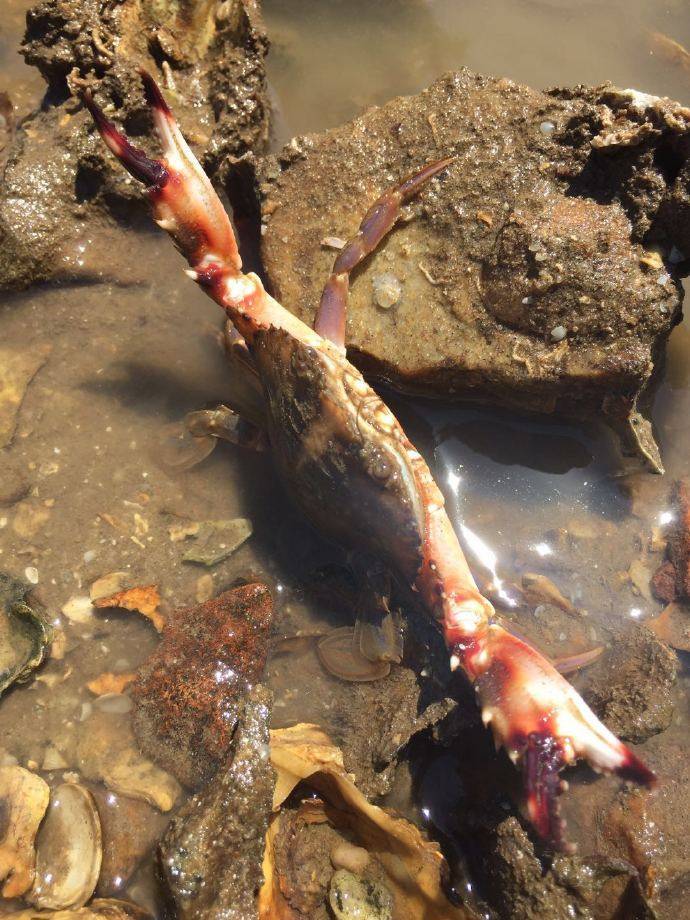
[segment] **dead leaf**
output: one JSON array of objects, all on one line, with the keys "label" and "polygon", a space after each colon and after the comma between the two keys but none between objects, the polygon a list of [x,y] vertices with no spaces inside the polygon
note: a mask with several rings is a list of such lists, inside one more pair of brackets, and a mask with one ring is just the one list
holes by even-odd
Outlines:
[{"label": "dead leaf", "polygon": [[99,609],[108,608],[121,608],[139,613],[151,621],[157,632],[161,633],[167,620],[159,610],[161,599],[156,584],[142,587],[134,587],[114,594],[110,596],[98,598],[93,601],[93,605]]},{"label": "dead leaf", "polygon": [[364,848],[383,870],[382,881],[394,897],[396,920],[459,920],[468,916],[463,909],[454,907],[443,893],[440,880],[445,861],[437,844],[428,840],[414,824],[370,803],[355,785],[353,776],[345,771],[341,752],[317,725],[300,724],[293,727],[271,731],[270,756],[277,778],[274,794],[274,816],[269,827],[263,867],[265,881],[259,895],[259,920],[276,920],[293,916],[281,892],[273,858],[273,842],[280,828],[280,807],[298,783],[306,779],[323,797],[325,818],[335,826],[343,829],[356,845]]},{"label": "dead leaf", "polygon": [[116,694],[121,694],[129,685],[135,681],[137,676],[135,672],[130,672],[118,674],[110,672],[105,672],[86,684],[87,688],[97,696],[113,693]]}]

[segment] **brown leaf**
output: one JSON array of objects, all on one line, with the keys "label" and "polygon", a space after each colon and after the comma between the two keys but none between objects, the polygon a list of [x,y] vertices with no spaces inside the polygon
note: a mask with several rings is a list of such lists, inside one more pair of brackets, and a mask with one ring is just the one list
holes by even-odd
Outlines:
[{"label": "brown leaf", "polygon": [[121,608],[139,613],[151,621],[156,630],[160,633],[165,625],[167,619],[158,611],[161,601],[160,594],[156,585],[131,588],[93,601],[93,605],[98,608]]},{"label": "brown leaf", "polygon": [[137,676],[135,672],[130,672],[118,674],[110,672],[105,672],[87,683],[87,688],[93,693],[98,696],[105,694],[112,693],[120,694],[135,680]]}]

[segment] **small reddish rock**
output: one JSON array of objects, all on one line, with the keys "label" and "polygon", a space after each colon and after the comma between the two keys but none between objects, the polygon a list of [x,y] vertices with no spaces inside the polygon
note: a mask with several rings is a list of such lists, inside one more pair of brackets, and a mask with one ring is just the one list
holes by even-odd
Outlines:
[{"label": "small reddish rock", "polygon": [[140,670],[132,691],[135,702],[134,728],[142,750],[187,787],[197,788],[211,777],[223,760],[236,726],[239,708],[249,687],[260,680],[265,666],[273,610],[269,590],[259,583],[235,588],[197,606],[176,612],[164,629],[160,645]]}]

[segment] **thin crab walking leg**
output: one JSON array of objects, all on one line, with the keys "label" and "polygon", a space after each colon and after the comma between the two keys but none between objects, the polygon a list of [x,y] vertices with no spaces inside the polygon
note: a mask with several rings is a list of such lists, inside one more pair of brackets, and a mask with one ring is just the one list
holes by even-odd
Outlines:
[{"label": "thin crab walking leg", "polygon": [[[286,395],[279,387],[294,372],[301,388],[313,386],[313,406],[330,399],[330,415],[316,414],[314,427],[304,430],[283,425],[277,436],[299,451],[300,463],[291,467],[293,478],[308,467],[309,453],[357,431],[356,441],[343,441],[351,449],[348,458],[361,457],[365,475],[387,477],[394,468],[406,489],[403,505],[419,512],[422,563],[412,580],[427,609],[441,624],[454,669],[461,667],[477,691],[484,721],[491,725],[497,744],[505,747],[512,760],[522,765],[530,817],[540,834],[555,848],[566,849],[556,796],[565,787],[558,777],[562,767],[583,756],[595,768],[650,786],[656,776],[601,723],[557,670],[532,647],[494,622],[493,606],[478,590],[444,507],[444,499],[423,459],[408,440],[398,422],[338,348],[280,306],[264,290],[257,275],[243,274],[230,223],[208,180],[184,142],[170,112],[150,77],[145,80],[165,156],[157,162],[131,146],[90,99],[86,100],[108,145],[133,175],[146,183],[156,219],[168,230],[192,266],[192,275],[225,310],[255,359],[263,354],[260,371],[265,393],[270,385],[266,375],[274,372],[280,399]],[[335,493],[326,505],[317,494],[306,495],[318,521],[336,518],[348,496]],[[398,507],[385,504],[386,488],[381,489],[381,502],[367,518],[370,529],[394,516]],[[292,360],[292,367],[277,368],[266,363],[269,345]],[[378,547],[394,543],[397,535],[387,530]],[[303,479],[300,486],[307,494],[311,481]]]},{"label": "thin crab walking leg", "polygon": [[330,276],[324,288],[314,322],[314,330],[340,348],[344,350],[346,315],[350,273],[370,254],[375,250],[399,219],[402,206],[419,192],[427,182],[454,162],[455,157],[449,157],[428,164],[379,197],[366,213],[355,236],[346,244],[336,259]]}]

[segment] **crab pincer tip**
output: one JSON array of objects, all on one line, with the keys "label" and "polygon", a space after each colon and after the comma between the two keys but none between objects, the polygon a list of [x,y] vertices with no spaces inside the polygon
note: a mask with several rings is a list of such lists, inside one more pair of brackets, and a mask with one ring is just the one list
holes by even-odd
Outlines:
[{"label": "crab pincer tip", "polygon": [[558,797],[568,786],[560,778],[559,774],[566,762],[559,742],[548,733],[532,732],[527,739],[523,755],[523,775],[529,818],[540,836],[547,845],[557,851],[572,854],[575,850],[574,846],[565,840],[565,820],[561,818]]},{"label": "crab pincer tip", "polygon": [[621,778],[649,788],[653,788],[657,786],[659,782],[658,776],[641,761],[630,749],[626,748],[624,761],[620,766],[615,769],[615,773]]},{"label": "crab pincer tip", "polygon": [[106,145],[134,178],[141,182],[149,188],[162,188],[168,180],[168,172],[163,164],[159,161],[149,157],[145,152],[134,146],[106,115],[94,99],[91,91],[87,89],[83,92],[82,99],[84,104],[90,113],[98,130]]},{"label": "crab pincer tip", "polygon": [[162,93],[158,84],[152,75],[144,67],[138,67],[137,71],[142,81],[146,100],[150,107],[161,112],[167,117],[172,117],[172,113]]}]

